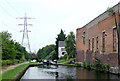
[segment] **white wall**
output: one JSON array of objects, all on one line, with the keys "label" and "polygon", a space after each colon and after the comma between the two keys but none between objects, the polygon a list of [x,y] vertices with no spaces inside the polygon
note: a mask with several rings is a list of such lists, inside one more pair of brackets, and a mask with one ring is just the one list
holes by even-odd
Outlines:
[{"label": "white wall", "polygon": [[62,48],[65,49],[65,47],[59,47],[58,50],[58,56],[60,59],[60,57],[65,55],[62,55],[62,52],[65,52],[66,55],[66,51],[65,50],[61,50]]}]

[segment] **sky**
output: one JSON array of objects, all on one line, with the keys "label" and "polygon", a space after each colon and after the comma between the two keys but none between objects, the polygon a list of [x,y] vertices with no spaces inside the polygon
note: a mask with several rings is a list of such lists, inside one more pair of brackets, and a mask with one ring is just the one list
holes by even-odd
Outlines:
[{"label": "sky", "polygon": [[[25,16],[25,14],[29,17],[36,18],[34,19],[27,20],[27,23],[33,24],[33,26],[28,26],[28,30],[32,31],[28,33],[31,50],[32,52],[36,52],[41,48],[47,45],[54,44],[55,44],[56,39],[58,34],[59,34],[61,29],[63,30],[67,37],[70,31],[73,31],[76,36],[76,29],[82,27],[98,16],[104,12],[109,8],[107,7],[111,7],[115,5],[120,1],[118,0],[0,0],[0,32],[5,31],[7,31],[12,34],[12,39],[15,41],[20,43],[21,45],[23,33],[19,31],[22,30],[23,30],[24,27],[22,26],[18,26],[18,24],[23,24],[25,20],[21,19],[16,19],[16,18]],[[25,39],[26,41],[26,38]]]}]

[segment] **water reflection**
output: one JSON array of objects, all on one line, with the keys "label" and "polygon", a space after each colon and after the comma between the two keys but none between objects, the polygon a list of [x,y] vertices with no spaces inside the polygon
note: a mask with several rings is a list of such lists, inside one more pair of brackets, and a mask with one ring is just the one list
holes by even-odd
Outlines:
[{"label": "water reflection", "polygon": [[81,68],[69,66],[63,66],[47,65],[41,65],[37,67],[30,67],[26,72],[21,79],[55,79],[53,80],[61,79],[65,79],[69,81],[72,81],[76,79],[116,79],[120,78],[116,75],[115,75],[104,73],[93,71],[93,70],[91,71]]}]

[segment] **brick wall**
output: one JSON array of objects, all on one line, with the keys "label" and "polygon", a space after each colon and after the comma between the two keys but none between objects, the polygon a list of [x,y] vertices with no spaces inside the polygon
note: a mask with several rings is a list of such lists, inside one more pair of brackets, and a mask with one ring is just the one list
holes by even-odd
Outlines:
[{"label": "brick wall", "polygon": [[[82,28],[78,28],[76,31],[76,44],[77,60],[78,62],[89,61],[92,65],[95,61],[94,56],[98,57],[101,61],[102,63],[109,64],[112,66],[118,66],[118,43],[117,30],[116,33],[116,50],[113,50],[113,28],[117,27],[116,26],[115,23],[115,19],[113,15],[107,15],[106,16],[107,12],[104,12],[103,14],[99,16],[83,27]],[[104,31],[105,33],[105,52],[103,52],[102,47],[103,47],[102,44],[102,37],[103,39],[102,35]],[[83,32],[85,32],[85,44],[83,44]],[[94,39],[94,51],[92,51],[92,39]],[[98,50],[96,47],[96,37],[98,37]],[[116,14],[117,24],[118,22],[118,13],[116,10]],[[89,47],[89,39],[90,41],[90,50],[88,49]],[[115,8],[117,8],[116,5]],[[104,15],[105,13],[105,17]]]}]

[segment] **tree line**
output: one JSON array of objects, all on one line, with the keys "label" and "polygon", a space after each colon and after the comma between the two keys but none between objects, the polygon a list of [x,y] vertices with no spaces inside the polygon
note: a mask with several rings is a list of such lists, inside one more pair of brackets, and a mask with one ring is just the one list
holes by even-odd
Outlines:
[{"label": "tree line", "polygon": [[52,60],[56,59],[55,50],[55,45],[53,44],[49,45],[48,45],[44,47],[43,48],[38,50],[37,54],[36,58],[37,56],[37,59],[43,59]]},{"label": "tree line", "polygon": [[61,29],[60,33],[57,35],[56,42],[55,40],[56,45],[52,44],[53,45],[48,45],[44,47],[43,48],[38,50],[37,54],[37,58],[39,59],[43,59],[58,60],[59,59],[58,56],[58,42],[61,41],[65,41],[66,45],[65,47],[67,54],[67,59],[74,58],[75,58],[76,52],[76,45],[75,38],[75,34],[72,32],[69,33],[68,36],[65,35],[62,29]]},{"label": "tree line", "polygon": [[2,38],[2,61],[7,60],[15,62],[16,61],[24,61],[30,59],[30,54],[26,51],[25,47],[21,46],[18,42],[15,42],[12,38],[12,34],[9,33],[5,31],[4,30],[1,34]]}]

